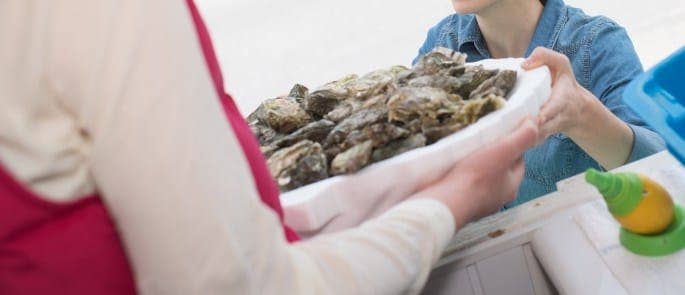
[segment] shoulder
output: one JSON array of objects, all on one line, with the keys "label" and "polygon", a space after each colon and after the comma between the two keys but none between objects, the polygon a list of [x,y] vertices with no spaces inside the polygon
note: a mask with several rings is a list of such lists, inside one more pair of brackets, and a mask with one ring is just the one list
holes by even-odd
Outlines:
[{"label": "shoulder", "polygon": [[566,6],[566,12],[564,16],[566,19],[564,24],[561,28],[559,35],[559,43],[572,43],[577,46],[582,45],[590,45],[605,38],[621,38],[630,41],[623,27],[613,20],[605,16],[600,15],[596,16],[589,16],[581,9],[569,6]]},{"label": "shoulder", "polygon": [[458,28],[459,20],[460,16],[457,14],[451,14],[441,20],[436,24],[428,30],[428,35],[434,37],[437,44],[441,41],[439,39],[445,38],[447,34],[455,34],[459,31]]},{"label": "shoulder", "polygon": [[439,30],[449,26],[453,26],[453,24],[457,22],[461,15],[457,14],[452,14],[447,16],[441,20],[435,25],[430,29],[433,30]]},{"label": "shoulder", "polygon": [[559,21],[563,24],[559,30],[554,49],[567,55],[571,61],[573,69],[579,82],[588,89],[595,87],[600,76],[612,72],[604,69],[615,68],[621,68],[625,74],[632,76],[641,71],[641,64],[626,30],[613,20],[605,16],[590,16],[578,8],[567,6]]}]

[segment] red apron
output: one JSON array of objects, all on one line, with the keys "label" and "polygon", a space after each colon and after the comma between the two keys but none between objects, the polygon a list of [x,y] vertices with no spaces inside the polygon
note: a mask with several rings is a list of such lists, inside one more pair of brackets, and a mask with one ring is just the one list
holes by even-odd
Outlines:
[{"label": "red apron", "polygon": [[[135,286],[130,266],[115,227],[99,195],[90,196],[71,203],[61,204],[50,202],[28,190],[0,166],[0,294],[135,294]],[[224,92],[221,74],[208,33],[192,0],[186,0],[194,22],[202,49],[217,92],[232,128],[240,143],[248,161],[260,196],[263,202],[274,210],[283,222],[283,214],[278,197],[278,188],[270,175],[255,139],[231,98]],[[288,241],[296,241],[299,237],[285,225],[285,235]]]}]

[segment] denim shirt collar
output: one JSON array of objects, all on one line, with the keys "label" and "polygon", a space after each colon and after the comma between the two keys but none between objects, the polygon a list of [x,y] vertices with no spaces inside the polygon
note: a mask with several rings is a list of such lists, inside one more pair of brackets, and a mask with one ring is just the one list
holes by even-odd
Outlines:
[{"label": "denim shirt collar", "polygon": [[[529,56],[535,48],[541,46],[549,48],[553,48],[557,40],[562,27],[567,20],[565,11],[566,7],[563,0],[547,0],[544,7],[529,46],[526,51],[525,56]],[[483,58],[491,58],[486,43],[479,28],[475,15],[465,15],[457,19],[459,20],[458,29],[457,40],[459,51],[465,52],[463,47],[471,43]]]},{"label": "denim shirt collar", "polygon": [[485,41],[483,37],[477,22],[475,15],[469,15],[464,17],[460,18],[460,22],[457,37],[458,49],[462,52],[470,52],[463,47],[470,44],[475,47],[479,54],[484,58],[491,58]]},{"label": "denim shirt collar", "polygon": [[529,56],[536,47],[544,47],[552,49],[557,42],[560,32],[567,20],[566,6],[562,0],[547,0],[544,7],[529,46],[526,51],[525,56]]}]

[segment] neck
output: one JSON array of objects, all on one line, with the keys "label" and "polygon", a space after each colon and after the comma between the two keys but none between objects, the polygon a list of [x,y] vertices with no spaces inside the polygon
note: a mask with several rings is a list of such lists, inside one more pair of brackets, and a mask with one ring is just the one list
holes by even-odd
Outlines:
[{"label": "neck", "polygon": [[493,58],[518,57],[523,57],[530,43],[541,15],[543,7],[539,0],[501,0],[475,14],[482,34],[487,44],[488,50]]}]

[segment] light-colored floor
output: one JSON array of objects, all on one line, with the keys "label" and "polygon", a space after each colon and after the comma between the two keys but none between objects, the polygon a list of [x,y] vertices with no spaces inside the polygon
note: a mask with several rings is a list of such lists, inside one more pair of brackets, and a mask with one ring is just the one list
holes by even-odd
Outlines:
[{"label": "light-colored floor", "polygon": [[[246,113],[253,109],[264,99],[286,93],[294,83],[301,83],[313,87],[343,76],[348,73],[364,73],[374,69],[395,64],[409,64],[425,38],[427,29],[452,12],[450,0],[393,1],[373,0],[351,0],[341,1],[319,0],[196,0],[212,33],[221,65],[224,72],[227,90],[233,95],[242,111]],[[661,0],[655,1],[633,0],[566,0],[569,4],[582,8],[590,14],[601,14],[611,17],[626,27],[645,66],[651,66],[685,44],[685,2],[681,0]]]}]

